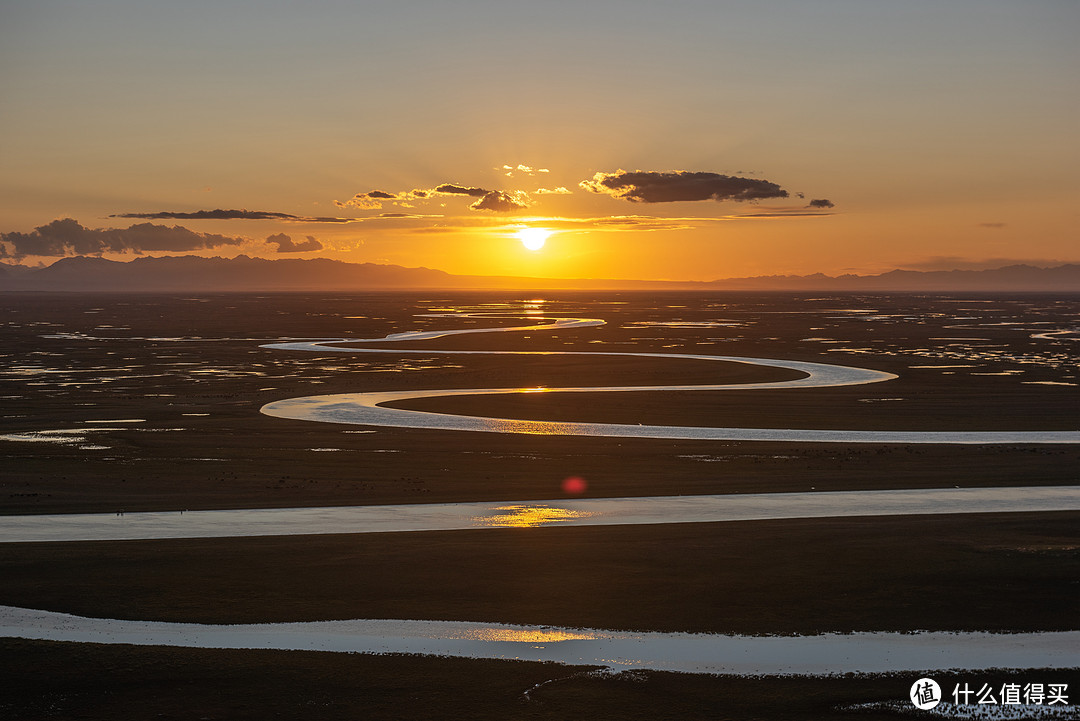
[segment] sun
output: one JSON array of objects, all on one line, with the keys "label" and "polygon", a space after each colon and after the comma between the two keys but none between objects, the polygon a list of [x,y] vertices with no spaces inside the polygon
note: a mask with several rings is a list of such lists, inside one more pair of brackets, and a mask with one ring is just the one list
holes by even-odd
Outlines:
[{"label": "sun", "polygon": [[517,232],[517,237],[521,241],[525,248],[531,251],[538,251],[543,248],[548,238],[554,231],[541,228],[523,228]]}]

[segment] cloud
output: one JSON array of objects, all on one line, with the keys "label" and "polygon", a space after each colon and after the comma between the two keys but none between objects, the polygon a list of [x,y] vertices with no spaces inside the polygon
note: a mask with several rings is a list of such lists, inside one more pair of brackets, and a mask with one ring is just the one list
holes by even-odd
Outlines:
[{"label": "cloud", "polygon": [[[334,201],[335,206],[343,208],[352,207],[363,209],[381,209],[383,200],[411,209],[410,201],[434,199],[438,196],[459,196],[479,199],[468,207],[472,209],[505,212],[524,209],[530,205],[530,195],[524,191],[502,191],[453,183],[443,183],[431,189],[417,188],[397,193],[377,190],[357,194],[347,202]],[[538,194],[571,194],[569,190],[561,187],[553,190],[539,189]],[[384,213],[377,217],[430,217],[432,216],[397,215]],[[519,168],[528,170],[530,174],[549,171],[520,165]],[[363,218],[354,220],[367,220]]]},{"label": "cloud", "polygon": [[392,193],[381,190],[375,190],[364,193],[358,193],[349,200],[344,202],[334,200],[334,205],[341,208],[352,207],[360,209],[381,209],[383,200],[405,205],[410,201],[429,198],[435,194],[435,190],[423,189],[413,189],[398,193]]},{"label": "cloud", "polygon": [[508,177],[513,177],[514,172],[520,172],[531,176],[537,173],[548,173],[551,171],[546,168],[537,168],[519,163],[517,166],[505,165],[502,166],[501,170],[507,171],[504,174]]},{"label": "cloud", "polygon": [[764,213],[742,213],[738,215],[731,215],[723,217],[726,220],[738,220],[758,218],[820,218],[824,216],[835,215],[832,213],[820,213],[804,208],[780,208]]},{"label": "cloud", "polygon": [[472,197],[481,198],[491,191],[482,188],[463,186],[451,183],[444,183],[433,189],[425,189],[417,188],[397,193],[392,193],[382,190],[375,190],[357,194],[345,202],[334,200],[334,205],[340,208],[346,208],[351,207],[364,210],[377,210],[383,208],[382,201],[392,202],[404,207],[413,207],[408,204],[415,200],[425,200],[437,195],[462,195]]},{"label": "cloud", "polygon": [[835,207],[834,203],[827,199],[812,199],[809,203],[807,207],[814,208],[831,208]]},{"label": "cloud", "polygon": [[[371,197],[371,193],[359,193],[347,201],[343,201],[334,200],[333,202],[336,207],[343,208],[354,207],[360,209],[382,209],[382,204],[376,199]],[[371,191],[380,193],[383,191]]]},{"label": "cloud", "polygon": [[[384,201],[393,203],[404,208],[412,208],[408,201],[435,199],[439,197],[460,197],[477,199],[468,206],[472,210],[482,211],[509,212],[523,210],[531,205],[531,198],[528,192],[520,190],[493,190],[483,187],[447,182],[432,188],[418,188],[396,193],[380,190],[375,190],[358,194],[347,202],[333,201],[339,207],[355,207],[365,209],[381,209]],[[410,213],[381,213],[376,218],[403,218],[444,217]],[[572,194],[565,186],[553,189],[542,188],[535,192],[540,195],[551,194],[555,195]],[[531,174],[550,171],[524,166],[513,167],[505,166],[514,170],[527,171]],[[373,219],[373,217],[352,219],[357,222]]]},{"label": "cloud", "polygon": [[772,211],[751,213],[747,213],[725,216],[723,220],[758,219],[781,218],[810,217],[821,217],[833,215],[833,213],[826,213],[803,209],[785,209],[781,208]]},{"label": "cloud", "polygon": [[244,244],[245,238],[199,233],[180,226],[171,227],[149,223],[135,224],[126,229],[88,229],[69,217],[38,227],[31,233],[10,232],[0,234],[0,240],[12,248],[11,257],[18,258],[30,256],[100,255],[107,252],[112,253],[167,251],[187,251]]},{"label": "cloud", "polygon": [[613,173],[598,172],[589,180],[582,181],[579,186],[589,191],[635,202],[652,203],[711,200],[722,201],[726,200],[743,201],[788,197],[788,192],[774,183],[763,180],[723,175],[709,172],[669,171],[637,171],[629,172],[620,170]]},{"label": "cloud", "polygon": [[252,220],[281,220],[291,222],[335,223],[349,223],[351,219],[344,218],[299,216],[286,213],[263,211],[250,211],[243,209],[216,209],[187,212],[171,211],[163,211],[144,213],[123,213],[110,215],[109,217],[122,218],[202,220],[206,219],[219,220],[245,219]]},{"label": "cloud", "polygon": [[412,234],[447,234],[460,232],[461,228],[438,226],[429,226],[427,227],[415,228],[408,231]]},{"label": "cloud", "polygon": [[527,194],[520,192],[488,191],[482,199],[470,205],[471,210],[488,210],[498,212],[509,212],[522,210],[528,207],[528,202]]},{"label": "cloud", "polygon": [[474,187],[466,187],[448,183],[440,185],[435,188],[435,193],[450,195],[466,195],[472,197],[483,198],[491,193],[496,191],[490,191],[482,188]]},{"label": "cloud", "polygon": [[283,233],[280,233],[271,235],[266,238],[267,243],[277,245],[276,253],[290,253],[297,252],[318,251],[323,249],[323,244],[312,236],[306,236],[306,241],[294,242],[291,237]]},{"label": "cloud", "polygon": [[216,209],[214,210],[202,210],[189,212],[164,211],[145,213],[126,213],[114,214],[108,217],[154,219],[251,219],[259,220],[276,219],[292,219],[298,217],[290,214],[265,211],[250,211],[242,209],[236,210]]}]

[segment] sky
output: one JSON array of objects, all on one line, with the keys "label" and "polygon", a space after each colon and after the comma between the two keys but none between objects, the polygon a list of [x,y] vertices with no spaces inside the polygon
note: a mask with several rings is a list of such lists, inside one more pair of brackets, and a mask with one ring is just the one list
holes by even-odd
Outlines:
[{"label": "sky", "polygon": [[0,0],[0,262],[34,265],[77,254],[115,259],[182,254],[332,259],[435,268],[456,274],[548,277],[697,280],[772,274],[860,273],[1080,262],[1079,92],[1080,4],[1074,0],[818,0],[692,1],[582,0],[433,2],[425,0],[190,1],[166,4],[142,0]]}]

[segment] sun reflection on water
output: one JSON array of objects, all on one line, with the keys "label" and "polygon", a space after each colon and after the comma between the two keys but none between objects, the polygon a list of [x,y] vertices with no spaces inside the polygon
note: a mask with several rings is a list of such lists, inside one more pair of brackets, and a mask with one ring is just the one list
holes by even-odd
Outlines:
[{"label": "sun reflection on water", "polygon": [[576,511],[569,509],[550,506],[520,505],[497,506],[494,510],[506,512],[494,515],[473,517],[473,521],[476,525],[490,527],[516,527],[527,528],[548,525],[590,517],[598,514],[591,512]]},{"label": "sun reflection on water", "polygon": [[484,641],[489,642],[508,642],[538,644],[577,640],[593,640],[604,637],[599,634],[588,632],[576,632],[563,629],[526,629],[487,628],[483,629],[468,630],[452,635],[455,639]]}]

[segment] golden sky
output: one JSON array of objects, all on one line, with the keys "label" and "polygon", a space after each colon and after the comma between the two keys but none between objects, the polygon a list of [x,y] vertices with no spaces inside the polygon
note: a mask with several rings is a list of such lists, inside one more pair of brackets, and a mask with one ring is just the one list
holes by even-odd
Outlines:
[{"label": "golden sky", "polygon": [[[0,174],[0,261],[36,264],[79,253],[126,260],[138,253],[315,258],[423,266],[460,274],[699,280],[762,274],[872,273],[895,269],[978,268],[1026,261],[1046,265],[1080,261],[1077,232],[1080,101],[1074,77],[1080,65],[1080,5],[1072,0],[911,2],[860,0],[647,3],[628,0],[557,2],[191,2],[168,4],[128,0],[83,1],[0,2],[0,128],[5,139]],[[541,249],[528,250],[517,235],[523,227],[552,231]]]}]

